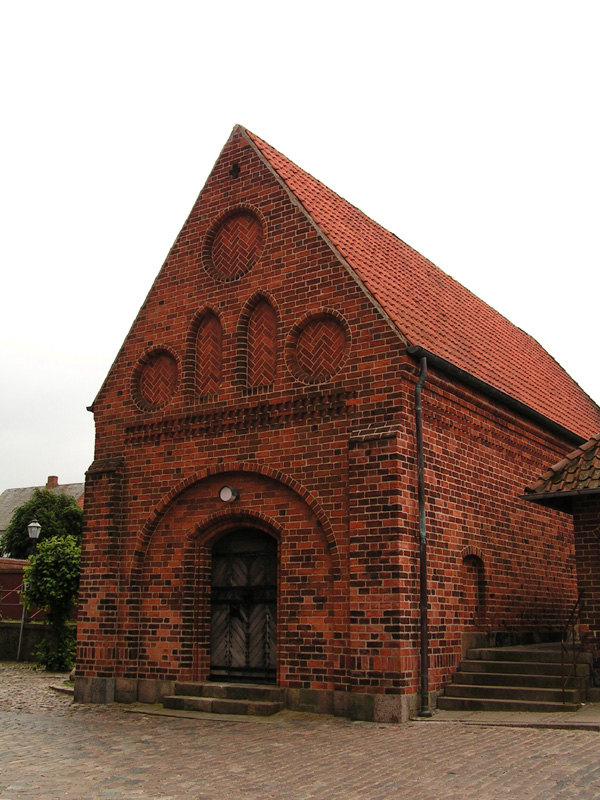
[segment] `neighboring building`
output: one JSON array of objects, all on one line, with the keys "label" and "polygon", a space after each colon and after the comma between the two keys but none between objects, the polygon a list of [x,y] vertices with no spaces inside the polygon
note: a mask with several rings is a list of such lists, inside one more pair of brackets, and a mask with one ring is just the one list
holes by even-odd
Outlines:
[{"label": "neighboring building", "polygon": [[526,489],[526,500],[563,512],[563,517],[556,515],[558,528],[570,528],[572,516],[574,526],[575,553],[578,587],[583,593],[581,603],[581,634],[584,645],[593,653],[596,669],[600,669],[600,432],[553,466]]},{"label": "neighboring building", "polygon": [[[16,510],[31,499],[36,489],[45,489],[60,494],[65,494],[74,498],[79,506],[83,509],[84,493],[84,483],[59,484],[57,476],[48,476],[46,486],[6,489],[0,496],[0,537],[5,533]],[[27,560],[7,558],[0,558],[0,616],[7,618],[17,618],[21,616],[22,608],[20,601],[20,591],[23,580],[23,569],[28,564]]]},{"label": "neighboring building", "polygon": [[84,483],[59,484],[57,476],[48,476],[46,486],[6,489],[0,496],[0,537],[6,532],[12,518],[14,511],[31,499],[36,489],[45,489],[58,494],[65,494],[75,499],[80,507],[83,508],[84,490]]},{"label": "neighboring building", "polygon": [[400,720],[416,708],[420,688],[419,529],[414,390],[424,362],[429,372],[422,390],[429,587],[430,690],[439,692],[459,663],[464,638],[476,633],[489,641],[547,636],[560,628],[575,596],[572,530],[543,507],[530,514],[519,497],[528,479],[600,429],[600,409],[534,340],[416,252],[244,128],[235,128],[155,281],[95,401],[96,456],[87,474],[75,698],[82,700],[156,701],[178,681],[232,680],[272,682],[285,689],[287,707],[328,711],[361,719]]},{"label": "neighboring building", "polygon": [[27,560],[7,558],[0,558],[0,618],[9,619],[20,619],[22,614],[23,608],[20,599],[21,588],[23,581],[23,571],[28,562]]}]

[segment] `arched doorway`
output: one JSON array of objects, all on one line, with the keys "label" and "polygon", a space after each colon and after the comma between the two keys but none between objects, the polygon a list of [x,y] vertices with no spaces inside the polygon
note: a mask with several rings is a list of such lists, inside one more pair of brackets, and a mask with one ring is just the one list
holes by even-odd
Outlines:
[{"label": "arched doorway", "polygon": [[276,676],[277,551],[277,542],[273,537],[260,530],[243,526],[227,534],[215,542],[212,548],[211,609],[211,651],[210,680],[253,682],[275,682]]}]

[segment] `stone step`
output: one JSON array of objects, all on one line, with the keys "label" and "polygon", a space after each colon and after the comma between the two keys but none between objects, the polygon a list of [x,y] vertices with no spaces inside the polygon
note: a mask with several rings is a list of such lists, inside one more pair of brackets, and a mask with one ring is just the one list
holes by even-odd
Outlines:
[{"label": "stone step", "polygon": [[284,709],[285,690],[272,685],[208,682],[176,682],[174,686],[174,694],[163,698],[163,704],[165,708],[207,713],[252,716],[270,716]]},{"label": "stone step", "polygon": [[[481,660],[519,662],[552,663],[561,664],[563,657],[560,646],[554,645],[522,646],[499,648],[477,648],[469,649],[466,654],[468,660]],[[592,664],[592,653],[582,652],[577,655],[577,664]],[[570,664],[573,658],[572,654],[567,651],[564,655],[565,663]]]},{"label": "stone step", "polygon": [[[460,672],[482,672],[512,674],[549,675],[562,676],[562,668],[560,663],[537,662],[533,661],[481,660],[467,659],[460,663],[459,668]],[[573,675],[579,677],[589,677],[589,663],[576,663]]]},{"label": "stone step", "polygon": [[591,653],[581,653],[575,665],[565,656],[564,667],[567,677],[564,694],[562,690],[563,659],[560,645],[550,643],[530,646],[519,646],[499,648],[474,648],[467,651],[467,659],[461,662],[451,684],[445,687],[445,696],[438,698],[437,704],[440,709],[476,711],[481,710],[554,712],[578,710],[587,695],[590,679]]},{"label": "stone step", "polygon": [[[466,672],[458,671],[453,677],[453,682],[458,684],[479,685],[511,686],[556,689],[562,690],[562,675],[536,675],[507,673],[477,672]],[[572,677],[567,679],[566,688],[584,691],[588,682],[585,677]]]},{"label": "stone step", "polygon": [[284,702],[285,696],[285,690],[275,686],[259,684],[225,683],[209,682],[176,682],[174,686],[174,694],[183,696],[206,697],[223,699],[257,701],[276,702]]},{"label": "stone step", "polygon": [[215,697],[180,695],[172,695],[163,697],[163,704],[165,708],[208,713],[253,716],[270,716],[282,710],[284,706],[283,702],[272,702],[256,700],[231,699]]},{"label": "stone step", "polygon": [[[549,703],[563,703],[563,689],[517,686],[475,685],[452,683],[445,687],[445,697],[483,699],[529,701]],[[565,689],[564,702],[579,705],[582,700],[581,693],[575,689]]]},{"label": "stone step", "polygon": [[580,709],[581,705],[572,703],[538,702],[520,700],[450,697],[442,696],[437,699],[437,708],[444,710],[469,711],[508,711],[541,712],[546,713],[576,711]]}]

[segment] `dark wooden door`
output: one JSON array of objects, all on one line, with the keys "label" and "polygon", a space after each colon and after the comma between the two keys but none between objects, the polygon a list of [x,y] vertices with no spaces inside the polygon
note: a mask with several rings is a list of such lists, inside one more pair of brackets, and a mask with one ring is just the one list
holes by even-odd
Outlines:
[{"label": "dark wooden door", "polygon": [[211,680],[256,682],[274,682],[276,674],[276,628],[277,544],[275,539],[260,531],[245,527],[225,536],[213,545],[212,562],[211,616]]}]

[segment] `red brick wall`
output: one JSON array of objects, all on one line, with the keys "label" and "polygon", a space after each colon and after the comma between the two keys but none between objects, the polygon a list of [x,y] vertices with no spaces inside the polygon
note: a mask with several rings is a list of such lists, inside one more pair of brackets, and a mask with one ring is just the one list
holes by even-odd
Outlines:
[{"label": "red brick wall", "polygon": [[443,375],[432,373],[423,390],[423,400],[431,604],[431,664],[433,685],[446,681],[457,663],[461,631],[475,630],[503,635],[520,631],[559,631],[567,618],[576,590],[572,519],[519,499],[532,476],[540,473],[539,457],[547,452],[547,464],[560,453],[560,442],[507,410],[454,384]]},{"label": "red brick wall", "polygon": [[[373,694],[413,694],[418,691],[418,522],[413,397],[417,369],[400,338],[243,137],[239,133],[230,140],[152,288],[95,403],[96,459],[87,477],[78,664],[82,676],[152,679],[201,679],[207,676],[210,544],[234,524],[254,524],[279,541],[278,681],[289,688]],[[519,501],[524,485],[572,447],[432,371],[423,393],[431,584],[432,689],[438,688],[457,664],[464,630],[544,630],[557,625],[573,595],[571,538],[550,513]],[[228,506],[218,499],[218,489],[226,482],[240,489],[240,499]]]},{"label": "red brick wall", "polygon": [[575,549],[576,553],[578,587],[584,590],[581,621],[582,625],[582,636],[588,648],[593,652],[596,665],[600,662],[600,506],[600,497],[594,495],[575,499],[574,506]]}]

